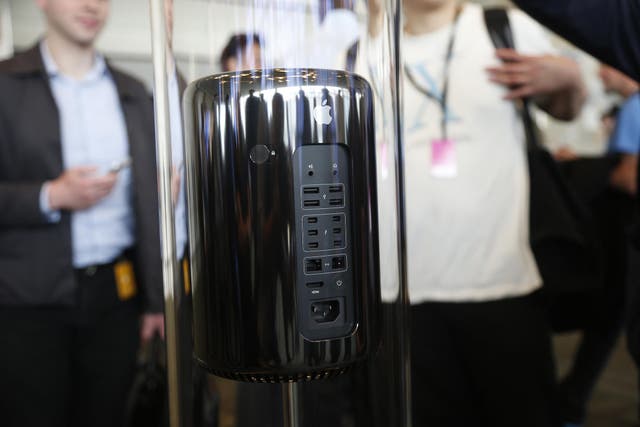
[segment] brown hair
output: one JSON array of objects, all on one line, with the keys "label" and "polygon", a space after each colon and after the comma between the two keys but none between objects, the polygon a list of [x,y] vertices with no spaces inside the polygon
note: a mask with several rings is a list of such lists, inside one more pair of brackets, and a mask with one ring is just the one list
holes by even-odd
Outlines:
[{"label": "brown hair", "polygon": [[220,57],[220,64],[224,72],[225,71],[230,71],[226,69],[225,64],[228,59],[238,57],[242,55],[242,50],[256,43],[258,46],[262,46],[262,38],[257,34],[240,33],[232,36],[231,37],[223,50]]}]

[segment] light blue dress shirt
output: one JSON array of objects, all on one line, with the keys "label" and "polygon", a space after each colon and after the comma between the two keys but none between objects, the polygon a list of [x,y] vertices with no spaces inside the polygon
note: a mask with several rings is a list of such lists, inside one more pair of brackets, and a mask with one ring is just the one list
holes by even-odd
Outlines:
[{"label": "light blue dress shirt", "polygon": [[184,255],[187,238],[186,209],[185,175],[184,171],[183,136],[181,102],[176,70],[168,78],[168,98],[170,113],[171,143],[172,149],[172,161],[173,165],[178,171],[180,175],[180,187],[176,205],[175,214],[176,250],[178,259],[181,259]]},{"label": "light blue dress shirt", "polygon": [[616,128],[610,142],[609,150],[612,152],[637,155],[640,151],[640,93],[637,93],[628,99],[622,107],[618,115],[616,122]]},{"label": "light blue dress shirt", "polygon": [[[115,164],[129,158],[129,145],[126,126],[117,90],[103,57],[96,55],[93,68],[80,81],[61,74],[47,47],[43,41],[40,46],[51,89],[59,112],[64,170],[81,166],[93,166],[97,168],[96,175],[105,174]],[[131,167],[119,172],[117,181],[111,193],[95,205],[85,210],[71,212],[71,221],[73,264],[75,268],[79,268],[112,262],[125,250],[133,245],[135,240],[135,217],[133,209]],[[46,184],[41,192],[40,202],[42,211],[52,221],[59,221],[59,212],[52,212],[48,205],[48,188]]]}]

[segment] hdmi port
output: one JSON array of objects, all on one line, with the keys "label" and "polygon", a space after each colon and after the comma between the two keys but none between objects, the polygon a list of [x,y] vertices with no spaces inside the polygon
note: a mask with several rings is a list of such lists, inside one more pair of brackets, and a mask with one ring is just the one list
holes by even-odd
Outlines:
[{"label": "hdmi port", "polygon": [[317,288],[325,286],[323,285],[325,284],[321,281],[319,282],[310,282],[306,283],[306,286],[310,288]]}]

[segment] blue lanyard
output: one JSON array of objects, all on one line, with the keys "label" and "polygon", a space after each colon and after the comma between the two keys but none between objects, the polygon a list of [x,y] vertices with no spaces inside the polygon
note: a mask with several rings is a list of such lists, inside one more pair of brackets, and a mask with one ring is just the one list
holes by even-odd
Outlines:
[{"label": "blue lanyard", "polygon": [[460,4],[456,10],[454,21],[452,26],[444,63],[444,76],[443,81],[442,96],[439,98],[429,90],[418,83],[408,66],[404,67],[408,80],[416,90],[437,103],[440,107],[442,115],[441,126],[441,135],[444,140],[448,139],[448,128],[447,124],[449,84],[450,80],[450,72],[458,25],[462,9]]}]

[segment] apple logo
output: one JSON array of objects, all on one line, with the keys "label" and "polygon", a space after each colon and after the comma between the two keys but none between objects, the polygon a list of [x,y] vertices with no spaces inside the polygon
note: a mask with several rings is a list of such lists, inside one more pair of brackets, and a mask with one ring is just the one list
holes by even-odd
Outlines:
[{"label": "apple logo", "polygon": [[332,121],[331,111],[331,107],[327,105],[327,101],[326,99],[322,102],[322,106],[317,106],[314,110],[314,117],[317,123],[324,125],[329,125]]}]

